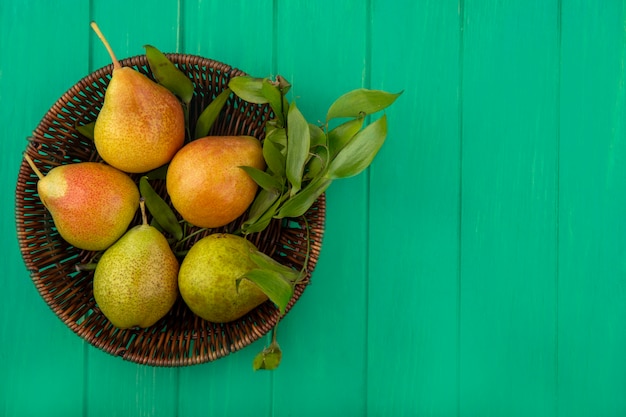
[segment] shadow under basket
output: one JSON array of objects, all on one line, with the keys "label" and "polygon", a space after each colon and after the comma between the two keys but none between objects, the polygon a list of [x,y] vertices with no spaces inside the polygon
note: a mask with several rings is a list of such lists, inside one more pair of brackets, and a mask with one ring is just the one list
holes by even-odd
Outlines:
[{"label": "shadow under basket", "polygon": [[[16,188],[16,221],[18,241],[24,262],[39,293],[55,314],[74,332],[92,345],[110,354],[133,362],[155,366],[185,366],[213,361],[245,347],[268,333],[281,317],[275,305],[268,301],[238,320],[227,323],[213,323],[199,318],[189,310],[180,296],[168,314],[150,328],[117,329],[100,311],[93,297],[93,271],[79,267],[97,260],[99,253],[77,249],[63,240],[56,230],[50,214],[40,200],[37,191],[37,177],[24,159],[20,167]],[[26,151],[44,174],[55,166],[84,161],[101,161],[91,140],[79,133],[77,127],[94,122],[102,105],[113,67],[109,65],[94,72],[81,80],[65,93],[45,115],[29,139]],[[326,201],[323,194],[302,218],[272,221],[264,231],[247,236],[259,249],[281,263],[299,270],[306,267],[306,278],[295,287],[294,294],[287,307],[288,312],[306,289],[320,253],[325,221]],[[189,126],[194,126],[199,114],[222,90],[226,89],[230,78],[246,74],[220,62],[192,55],[180,54],[166,54],[169,59],[194,82],[195,93],[189,109]],[[265,124],[272,115],[269,107],[252,104],[231,95],[209,135],[249,135],[263,140]],[[245,218],[245,214],[232,223],[219,229],[201,230],[192,228],[188,233],[199,232],[185,243],[186,250],[198,240],[211,233],[234,232]],[[137,56],[121,60],[122,66],[130,66],[152,78],[146,56]],[[168,202],[163,179],[151,182],[156,191]],[[142,222],[138,212],[131,226]]]}]

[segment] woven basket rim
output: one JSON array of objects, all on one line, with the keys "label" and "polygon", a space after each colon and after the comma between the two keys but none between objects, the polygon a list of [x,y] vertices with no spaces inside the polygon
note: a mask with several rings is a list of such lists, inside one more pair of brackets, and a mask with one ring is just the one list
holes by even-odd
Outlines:
[{"label": "woven basket rim", "polygon": [[[110,354],[132,362],[153,366],[186,366],[213,361],[243,348],[267,334],[281,317],[275,306],[268,301],[240,319],[230,323],[210,323],[195,316],[180,299],[168,316],[149,329],[117,329],[99,312],[89,288],[93,275],[91,271],[76,271],[75,265],[93,257],[94,253],[75,249],[61,239],[51,226],[51,217],[38,199],[35,175],[26,161],[22,160],[17,179],[15,201],[15,219],[20,252],[37,291],[57,317],[75,333],[93,346]],[[57,165],[99,158],[92,145],[75,129],[78,124],[94,121],[114,65],[109,64],[90,73],[71,86],[46,112],[34,130],[25,151],[48,169]],[[310,256],[306,265],[307,279],[297,286],[285,314],[291,310],[306,288],[319,257],[325,227],[326,197],[322,194],[301,220],[275,221],[264,232],[247,237],[263,251],[292,267],[304,266],[303,246],[310,248]],[[166,53],[167,57],[192,78],[196,89],[194,93],[195,113],[190,110],[190,119],[216,95],[230,77],[247,73],[222,62],[192,54]],[[254,136],[262,140],[264,125],[272,113],[268,106],[251,105],[235,97],[226,106],[224,121],[215,125],[213,132],[254,132]],[[145,54],[119,60],[123,66],[131,66],[151,77]],[[205,234],[225,231],[215,230]]]}]

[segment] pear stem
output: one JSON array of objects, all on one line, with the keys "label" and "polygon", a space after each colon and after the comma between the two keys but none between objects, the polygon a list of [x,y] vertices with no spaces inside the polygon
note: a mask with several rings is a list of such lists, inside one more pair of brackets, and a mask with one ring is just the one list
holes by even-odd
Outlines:
[{"label": "pear stem", "polygon": [[147,225],[148,223],[145,205],[145,201],[144,197],[140,197],[140,198],[139,202],[142,216],[142,223],[143,225]]},{"label": "pear stem", "polygon": [[113,63],[114,69],[120,69],[121,65],[115,55],[113,51],[113,50],[101,31],[96,23],[97,22],[92,21],[91,23],[91,27],[99,38],[106,48],[110,56]]},{"label": "pear stem", "polygon": [[34,162],[30,157],[29,155],[25,153],[24,156],[24,158],[28,163],[40,180],[44,178],[44,176],[41,172],[36,166]]}]

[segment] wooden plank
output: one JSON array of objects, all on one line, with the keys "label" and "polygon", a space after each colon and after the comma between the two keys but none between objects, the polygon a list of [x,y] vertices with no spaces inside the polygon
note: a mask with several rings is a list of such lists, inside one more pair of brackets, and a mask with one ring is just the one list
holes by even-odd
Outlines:
[{"label": "wooden plank", "polygon": [[[127,3],[121,0],[104,1],[100,0],[94,0],[92,4],[91,19],[96,21],[115,53],[118,59],[122,59],[145,54],[144,45],[149,44],[166,53],[179,51],[181,43],[179,25],[180,21],[178,1],[170,0],[162,0],[151,2],[137,2]],[[92,71],[111,63],[111,58],[102,43],[93,33],[88,22],[82,22],[86,27],[84,36],[90,35],[91,61]]]},{"label": "wooden plank", "polygon": [[[273,47],[273,14],[272,1],[264,0],[256,2],[246,2],[245,6],[240,2],[207,2],[197,1],[183,2],[182,23],[184,30],[182,41],[184,52],[201,56],[223,62],[259,77],[271,75]],[[272,374],[268,372],[253,372],[252,363],[254,356],[263,349],[267,341],[263,338],[250,346],[212,363],[183,368],[180,370],[179,397],[179,415],[270,415],[272,396]]]},{"label": "wooden plank", "polygon": [[459,14],[457,1],[420,0],[412,2],[374,1],[372,13],[371,87],[394,92],[405,90],[394,106],[388,110],[389,136],[371,169],[370,206],[368,320],[368,412],[372,415],[414,416],[454,416],[457,412],[458,384],[458,277],[460,154],[459,109]]},{"label": "wooden plank", "polygon": [[[67,7],[74,9],[70,16],[53,4],[41,1],[1,1],[0,6],[0,23],[4,32],[0,39],[0,116],[3,128],[3,139],[0,143],[0,193],[2,200],[0,207],[0,234],[3,248],[0,260],[2,266],[3,300],[0,305],[0,413],[4,416],[44,415],[53,416],[80,415],[83,409],[83,369],[84,343],[56,317],[37,292],[22,261],[16,238],[14,200],[17,175],[28,138],[51,105],[87,71],[87,45],[77,24],[88,16],[87,4],[80,1],[67,2]],[[64,30],[59,30],[59,22],[63,22]],[[32,400],[36,390],[37,401]]]},{"label": "wooden plank", "polygon": [[197,412],[201,415],[260,416],[271,416],[272,392],[272,373],[262,371],[254,372],[252,368],[253,357],[264,348],[265,340],[260,340],[243,349],[213,362],[181,369],[179,387],[179,415],[191,415]]},{"label": "wooden plank", "polygon": [[[276,416],[365,415],[366,364],[365,349],[366,338],[367,176],[362,175],[351,179],[335,181],[327,191],[327,221],[321,256],[310,285],[300,300],[279,327],[279,342],[283,350],[283,365],[274,375],[274,390],[273,409]],[[367,22],[366,6],[363,2],[322,0],[314,2],[277,1],[276,30],[276,71],[292,83],[291,97],[310,123],[323,123],[329,106],[340,95],[352,89],[364,86]]]},{"label": "wooden plank", "polygon": [[88,371],[85,382],[88,392],[86,400],[86,415],[93,416],[118,416],[147,414],[154,417],[175,415],[178,404],[178,385],[179,373],[177,368],[164,368],[141,365],[125,361],[98,350],[90,346],[86,363]]},{"label": "wooden plank", "polygon": [[464,1],[463,71],[462,192],[460,331],[460,409],[463,416],[550,416],[556,411],[556,308],[557,220],[556,216],[558,136],[558,1],[501,1]]},{"label": "wooden plank", "polygon": [[[86,411],[89,416],[100,416],[140,414],[150,410],[151,415],[175,415],[177,407],[178,395],[177,382],[180,374],[178,368],[152,368],[128,362],[104,353],[90,346],[88,351],[86,384],[87,386]],[[149,6],[142,2],[134,2],[126,3],[119,0],[111,1],[92,1],[91,19],[97,22],[119,59],[145,54],[144,45],[150,44],[165,52],[175,51],[178,43],[178,31],[179,19],[177,2],[165,0],[151,2]],[[92,70],[108,65],[111,61],[105,48],[89,27],[89,20],[83,20],[84,36],[89,35],[89,41]]]},{"label": "wooden plank", "polygon": [[239,2],[199,1],[183,2],[182,16],[184,32],[181,39],[185,53],[198,55],[225,63],[255,76],[263,77],[272,75],[275,56],[274,47],[274,13],[272,0],[261,0],[245,3]]},{"label": "wooden plank", "polygon": [[560,178],[559,289],[559,411],[562,416],[609,416],[626,414],[626,399],[623,394],[626,389],[626,366],[624,321],[626,317],[625,278],[626,195],[623,190],[626,178],[626,90],[624,86],[626,75],[626,34],[624,27],[626,8],[623,1],[615,0],[598,4],[574,0],[564,0],[562,7],[562,25]]}]

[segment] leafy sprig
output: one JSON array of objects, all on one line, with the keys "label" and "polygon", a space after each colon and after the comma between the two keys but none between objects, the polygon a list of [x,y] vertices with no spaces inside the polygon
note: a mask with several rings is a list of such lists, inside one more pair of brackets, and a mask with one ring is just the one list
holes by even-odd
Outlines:
[{"label": "leafy sprig", "polygon": [[[291,86],[283,77],[279,76],[275,79],[238,76],[230,80],[229,89],[242,99],[255,104],[269,104],[275,116],[266,123],[266,134],[263,143],[263,155],[267,165],[265,172],[251,167],[242,167],[261,188],[248,213],[248,217],[242,225],[243,234],[259,232],[265,229],[272,219],[295,218],[303,215],[328,188],[334,180],[351,177],[359,174],[371,164],[386,139],[387,133],[387,119],[384,115],[368,125],[366,118],[389,107],[400,95],[379,90],[357,89],[344,94],[332,103],[327,113],[325,123],[321,126],[307,122],[296,103],[288,101],[286,96]],[[345,118],[349,119],[330,129],[331,122]]]}]

